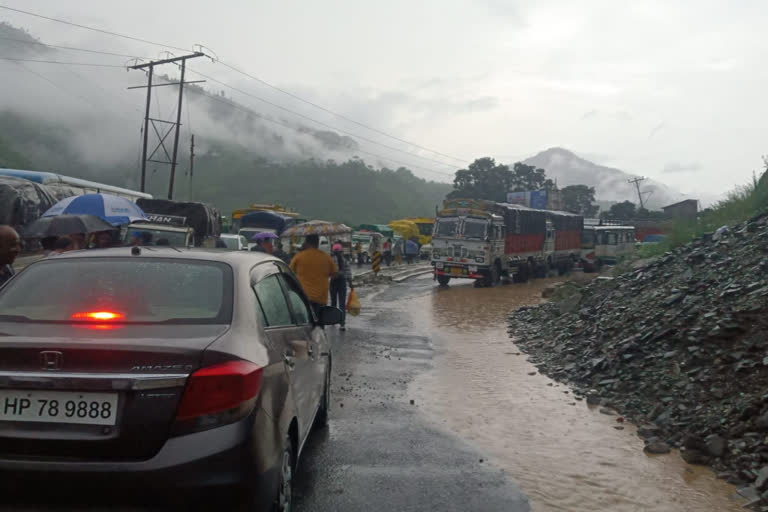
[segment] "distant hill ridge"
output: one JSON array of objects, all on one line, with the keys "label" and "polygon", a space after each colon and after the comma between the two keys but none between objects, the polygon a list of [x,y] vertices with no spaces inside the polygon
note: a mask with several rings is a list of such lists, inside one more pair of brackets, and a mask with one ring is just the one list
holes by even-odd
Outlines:
[{"label": "distant hill ridge", "polygon": [[[556,180],[560,188],[570,185],[583,184],[595,187],[597,200],[602,202],[609,201],[621,202],[627,200],[638,203],[636,186],[627,181],[636,176],[617,169],[596,164],[577,155],[571,151],[560,147],[553,147],[541,152],[534,156],[525,160],[524,163],[545,169],[548,177]],[[641,189],[644,193],[644,199],[647,209],[657,209],[690,197],[660,182],[651,179],[647,179],[641,183]]]}]

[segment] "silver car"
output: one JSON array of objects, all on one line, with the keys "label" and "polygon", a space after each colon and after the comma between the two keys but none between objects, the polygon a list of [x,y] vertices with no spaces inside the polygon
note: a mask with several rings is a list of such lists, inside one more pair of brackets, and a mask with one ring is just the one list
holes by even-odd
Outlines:
[{"label": "silver car", "polygon": [[74,252],[33,263],[0,290],[0,471],[17,483],[64,484],[88,489],[120,487],[185,495],[192,490],[225,490],[248,510],[290,510],[292,482],[303,446],[313,427],[327,423],[330,396],[331,348],[322,326],[340,322],[341,311],[325,307],[316,318],[295,276],[283,262],[265,254],[194,249],[128,247]]}]

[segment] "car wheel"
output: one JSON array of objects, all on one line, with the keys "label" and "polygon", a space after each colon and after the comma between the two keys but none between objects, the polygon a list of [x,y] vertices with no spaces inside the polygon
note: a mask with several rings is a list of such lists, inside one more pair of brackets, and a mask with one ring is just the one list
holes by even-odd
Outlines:
[{"label": "car wheel", "polygon": [[449,283],[451,278],[449,276],[441,275],[437,275],[437,280],[440,286],[448,286]]},{"label": "car wheel", "polygon": [[314,425],[315,429],[322,429],[328,425],[330,406],[331,388],[330,384],[331,378],[331,372],[332,366],[330,356],[328,362],[328,367],[326,371],[324,390],[320,405],[316,417]]},{"label": "car wheel", "polygon": [[280,480],[277,496],[273,508],[273,512],[289,512],[292,510],[294,466],[294,451],[293,442],[289,434],[285,440],[285,446],[281,457]]}]

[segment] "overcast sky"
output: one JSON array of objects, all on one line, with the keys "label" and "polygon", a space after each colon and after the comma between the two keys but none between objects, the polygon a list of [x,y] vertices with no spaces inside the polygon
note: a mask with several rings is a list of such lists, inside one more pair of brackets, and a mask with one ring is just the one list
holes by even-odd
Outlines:
[{"label": "overcast sky", "polygon": [[[552,146],[564,146],[593,161],[657,179],[688,193],[719,193],[748,180],[768,150],[763,121],[767,119],[768,5],[765,1],[649,0],[640,2],[549,0],[227,0],[216,2],[189,0],[118,1],[104,0],[2,0],[5,5],[186,48],[200,42],[217,53],[220,58],[285,89],[406,140],[467,160],[488,155],[509,163]],[[161,49],[1,10],[0,19],[24,27],[48,44],[70,44],[157,57]],[[407,150],[418,150],[317,111],[209,62],[197,64],[198,69],[335,126]],[[452,169],[363,143],[367,150],[451,173]],[[239,101],[261,109],[257,101],[232,93]],[[420,176],[442,179],[439,175],[416,169]],[[454,163],[436,155],[422,152],[426,156]]]}]

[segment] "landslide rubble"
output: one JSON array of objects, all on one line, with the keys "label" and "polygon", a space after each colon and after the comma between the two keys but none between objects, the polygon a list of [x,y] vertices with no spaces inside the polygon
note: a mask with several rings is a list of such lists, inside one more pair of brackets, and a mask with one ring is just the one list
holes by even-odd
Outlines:
[{"label": "landslide rubble", "polygon": [[516,343],[547,376],[570,383],[589,404],[612,408],[638,425],[648,453],[665,453],[669,447],[680,448],[681,455],[688,463],[712,465],[720,477],[738,485],[752,486],[755,510],[768,510],[768,214],[759,215],[742,224],[717,230],[614,279],[599,278],[584,286],[568,283],[556,292],[557,301],[514,311],[509,320],[509,332]]}]

